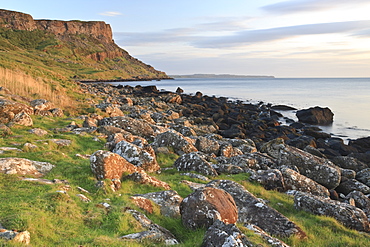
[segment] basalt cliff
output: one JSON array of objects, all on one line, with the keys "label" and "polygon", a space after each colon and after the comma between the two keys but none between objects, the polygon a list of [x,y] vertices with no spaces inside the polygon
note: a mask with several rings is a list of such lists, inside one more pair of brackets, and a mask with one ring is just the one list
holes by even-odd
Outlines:
[{"label": "basalt cliff", "polygon": [[[50,20],[35,20],[31,15],[18,12],[0,9],[0,52],[8,55],[9,59],[3,59],[1,66],[7,68],[14,69],[12,62],[12,57],[18,57],[17,53],[21,53],[20,63],[35,64],[32,60],[36,59],[45,65],[45,71],[53,67],[53,71],[59,71],[62,76],[71,77],[75,79],[90,80],[108,80],[131,79],[168,79],[169,77],[163,72],[155,70],[152,66],[146,64],[130,56],[128,52],[118,46],[113,39],[111,26],[102,21],[84,21],[74,20],[70,21]],[[18,69],[25,70],[23,67]]]}]

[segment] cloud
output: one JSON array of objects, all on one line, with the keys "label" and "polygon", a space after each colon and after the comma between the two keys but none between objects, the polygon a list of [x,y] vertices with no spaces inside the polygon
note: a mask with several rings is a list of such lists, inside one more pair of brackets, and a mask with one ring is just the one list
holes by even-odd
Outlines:
[{"label": "cloud", "polygon": [[298,12],[315,11],[331,9],[350,5],[355,6],[359,4],[369,4],[369,0],[350,0],[352,1],[344,0],[288,0],[290,1],[285,1],[269,5],[263,6],[262,9],[269,12],[276,13],[291,13]]},{"label": "cloud", "polygon": [[239,46],[244,45],[248,45],[253,43],[280,40],[299,36],[323,34],[346,33],[351,34],[351,32],[359,32],[362,30],[367,29],[370,25],[370,20],[364,20],[362,21],[356,21],[340,22],[326,23],[310,24],[275,28],[254,30],[249,30],[238,32],[233,35],[213,37],[203,37],[193,43],[194,46],[200,48],[222,48]]},{"label": "cloud", "polygon": [[123,14],[118,12],[112,11],[107,11],[105,12],[99,13],[99,15],[100,15],[113,17],[118,16]]}]

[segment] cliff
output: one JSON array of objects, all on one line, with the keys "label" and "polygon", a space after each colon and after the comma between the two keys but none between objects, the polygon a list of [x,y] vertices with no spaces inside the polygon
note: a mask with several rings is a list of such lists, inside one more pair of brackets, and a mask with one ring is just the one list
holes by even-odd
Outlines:
[{"label": "cliff", "polygon": [[[126,79],[135,78],[142,78],[165,79],[169,78],[164,72],[158,71],[151,66],[144,63],[130,56],[128,52],[118,46],[113,39],[111,26],[102,21],[81,21],[75,20],[71,21],[51,20],[35,20],[31,15],[18,12],[0,9],[0,28],[5,31],[2,34],[4,47],[10,47],[9,50],[17,50],[14,46],[24,48],[30,51],[29,43],[33,42],[32,47],[54,57],[54,61],[47,64],[63,61],[63,63],[71,64],[75,67],[76,63],[82,65],[85,69],[74,69],[74,78],[88,79],[109,80],[122,78]],[[82,71],[87,69],[86,67],[93,68],[94,73],[76,74],[76,71]],[[45,57],[45,53],[40,56]],[[94,64],[94,61],[100,64]]]}]

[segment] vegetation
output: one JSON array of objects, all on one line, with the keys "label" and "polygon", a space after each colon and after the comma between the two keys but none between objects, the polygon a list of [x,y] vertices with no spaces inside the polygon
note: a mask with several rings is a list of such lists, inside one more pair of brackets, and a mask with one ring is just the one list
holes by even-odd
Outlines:
[{"label": "vegetation", "polygon": [[[15,147],[22,148],[25,143],[34,143],[39,148],[32,150],[24,149],[23,152],[5,151],[0,157],[19,157],[52,163],[56,167],[43,178],[68,180],[68,187],[64,184],[49,185],[21,180],[18,176],[0,174],[0,222],[6,228],[20,231],[27,230],[31,233],[31,246],[123,246],[162,246],[158,243],[127,241],[123,242],[119,237],[127,234],[144,231],[132,216],[123,210],[128,207],[141,211],[130,200],[131,195],[158,191],[162,189],[144,185],[139,186],[132,181],[123,181],[121,189],[117,192],[106,191],[95,186],[96,181],[90,169],[90,161],[76,156],[76,154],[91,154],[97,150],[104,148],[104,139],[94,134],[77,135],[69,133],[57,133],[51,129],[67,126],[71,119],[61,118],[45,118],[33,115],[35,126],[48,131],[48,135],[41,138],[43,140],[59,138],[72,140],[73,144],[67,147],[62,147],[51,145],[46,141],[39,141],[40,137],[27,133],[30,127],[16,126],[11,127],[13,133],[0,140],[0,147]],[[369,246],[370,240],[368,236],[344,227],[332,218],[317,216],[294,209],[292,197],[273,191],[267,191],[259,185],[249,182],[246,173],[236,175],[223,175],[215,179],[230,179],[240,183],[256,196],[269,201],[269,205],[279,211],[298,224],[308,235],[308,239],[302,240],[291,237],[283,240],[288,244],[294,246]],[[200,229],[195,231],[187,229],[182,225],[180,218],[172,218],[161,216],[158,209],[151,214],[146,214],[150,219],[171,231],[181,242],[180,246],[200,246],[206,229]],[[150,174],[166,182],[184,198],[191,193],[189,187],[179,182],[184,179],[200,183],[205,183],[203,181],[182,176],[174,169],[166,169],[160,174]],[[161,167],[170,168],[178,156],[174,154],[166,155],[161,154],[157,158]],[[250,240],[263,246],[269,246],[264,240],[242,226],[238,225]],[[88,203],[83,202],[75,195],[81,193],[76,187],[81,187],[91,192],[87,195],[92,201]],[[19,244],[0,240],[0,246],[19,246]],[[98,206],[103,202],[107,202],[112,206],[109,210]],[[55,191],[69,189],[67,195]],[[72,119],[81,125],[82,120]]]}]

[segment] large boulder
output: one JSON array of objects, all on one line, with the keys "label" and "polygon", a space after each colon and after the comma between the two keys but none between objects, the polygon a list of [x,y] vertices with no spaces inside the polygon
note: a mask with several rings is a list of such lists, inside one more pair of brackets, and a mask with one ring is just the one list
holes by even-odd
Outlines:
[{"label": "large boulder", "polygon": [[297,111],[296,115],[298,118],[300,122],[301,122],[318,125],[327,125],[333,123],[333,118],[334,114],[332,112],[328,107],[324,108],[316,106],[308,109],[305,109]]},{"label": "large boulder", "polygon": [[105,118],[103,119],[99,122],[100,126],[112,126],[120,128],[129,132],[135,135],[142,136],[140,137],[152,138],[154,134],[153,128],[147,123],[143,120],[136,119],[125,116],[115,116],[117,117],[113,117]]},{"label": "large boulder", "polygon": [[33,121],[29,114],[28,114],[24,112],[19,112],[21,113],[16,114],[12,120],[11,119],[10,124],[16,124],[26,126],[28,127],[33,126]]},{"label": "large boulder", "polygon": [[370,194],[370,187],[360,182],[355,179],[344,179],[335,190],[339,193],[342,193],[346,195],[353,191],[359,191],[365,194]]},{"label": "large boulder", "polygon": [[156,136],[154,141],[152,145],[155,149],[159,147],[167,147],[173,149],[177,154],[181,155],[185,153],[196,152],[197,150],[189,138],[185,137],[181,134],[178,132],[174,130],[169,130],[169,131],[159,134]]},{"label": "large boulder", "polygon": [[124,158],[129,162],[134,165],[143,168],[145,171],[150,172],[154,172],[159,170],[160,168],[156,160],[156,156],[154,151],[151,146],[147,145],[142,148],[132,143],[123,140],[119,142],[118,142],[115,147],[112,151],[113,152],[118,154]]},{"label": "large boulder", "polygon": [[304,175],[329,189],[334,189],[339,185],[341,177],[340,169],[327,159],[321,158],[301,150],[292,146],[286,145],[282,139],[274,139],[264,145],[261,149],[261,151],[265,152],[276,159],[279,166],[285,166],[293,168],[297,167],[300,174]]},{"label": "large boulder", "polygon": [[42,111],[46,111],[50,110],[54,108],[54,106],[51,102],[44,99],[36,99],[31,101],[30,104],[35,110]]},{"label": "large boulder", "polygon": [[347,195],[346,198],[347,200],[353,199],[356,207],[357,207],[364,211],[370,221],[370,200],[366,195],[359,191],[353,191]]},{"label": "large boulder", "polygon": [[204,175],[214,177],[218,175],[217,171],[213,168],[212,163],[208,161],[208,156],[200,152],[194,152],[190,153],[184,154],[177,159],[174,163],[174,167],[179,171],[194,171]]},{"label": "large boulder", "polygon": [[301,192],[296,192],[294,199],[294,206],[298,209],[302,210],[318,215],[323,215],[335,218],[345,226],[359,231],[370,232],[370,225],[366,215],[362,210],[353,206],[349,204],[336,201],[326,198],[316,196]]},{"label": "large boulder", "polygon": [[300,238],[306,237],[306,234],[296,224],[274,209],[270,207],[264,202],[253,195],[241,185],[233,181],[227,180],[215,180],[207,184],[207,186],[224,190],[230,194],[233,197],[238,209],[238,222],[245,224],[254,224],[261,228],[269,234],[282,237],[288,237],[294,235]]},{"label": "large boulder", "polygon": [[361,138],[354,140],[350,140],[348,145],[354,147],[361,152],[365,152],[370,151],[370,137],[363,137],[365,138]]},{"label": "large boulder", "polygon": [[271,169],[267,170],[259,170],[251,175],[250,180],[255,181],[259,183],[264,186],[265,189],[270,190],[276,190],[282,192],[286,191],[286,188],[283,176],[281,172],[282,171],[280,171],[276,169]]},{"label": "large boulder", "polygon": [[16,115],[22,112],[27,113],[25,114],[31,115],[34,113],[33,108],[27,105],[20,103],[4,99],[0,99],[0,122],[5,124],[11,121],[14,117]]},{"label": "large boulder", "polygon": [[369,166],[364,163],[353,157],[345,156],[338,156],[331,159],[334,164],[342,168],[347,169],[353,170],[357,172],[367,168]]},{"label": "large boulder", "polygon": [[216,220],[214,224],[208,228],[206,232],[201,246],[204,247],[226,246],[229,247],[251,247],[255,245],[248,241],[247,237],[241,232],[235,224],[226,224],[220,220]]},{"label": "large boulder", "polygon": [[44,175],[48,172],[55,166],[47,162],[44,162],[34,161],[22,158],[0,158],[0,171],[1,173],[22,175],[33,176],[39,177]]},{"label": "large boulder", "polygon": [[365,184],[370,187],[370,168],[365,168],[367,169],[364,169],[358,172],[356,176],[356,179],[361,182]]},{"label": "large boulder", "polygon": [[188,228],[193,229],[204,227],[210,227],[217,219],[227,224],[233,224],[237,222],[238,216],[238,211],[235,203],[233,199],[230,194],[223,190],[209,187],[205,187],[197,190],[185,198],[182,202],[180,206],[180,211],[182,219],[183,224]]},{"label": "large boulder", "polygon": [[209,154],[213,154],[217,155],[218,154],[220,149],[220,144],[216,141],[205,137],[199,136],[201,137],[198,137],[195,143],[195,147],[200,151]]}]

